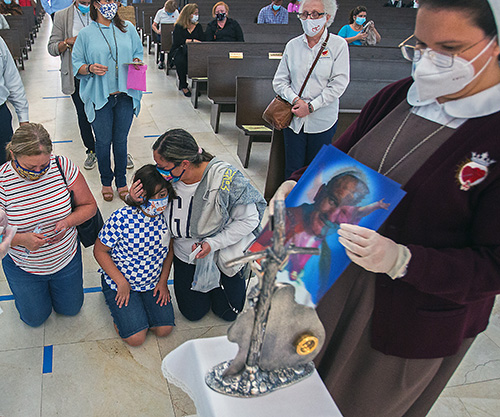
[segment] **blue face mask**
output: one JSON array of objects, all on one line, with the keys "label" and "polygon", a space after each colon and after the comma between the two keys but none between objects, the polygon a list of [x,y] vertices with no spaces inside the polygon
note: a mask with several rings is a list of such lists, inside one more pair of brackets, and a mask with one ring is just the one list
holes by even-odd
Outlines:
[{"label": "blue face mask", "polygon": [[168,170],[164,170],[160,168],[157,166],[156,168],[166,181],[168,181],[174,183],[179,181],[185,171],[184,169],[179,176],[174,176],[171,171],[177,167],[177,165],[172,168],[173,169]]},{"label": "blue face mask", "polygon": [[4,0],[4,3],[8,5],[12,4],[11,3],[11,0]]},{"label": "blue face mask", "polygon": [[357,17],[355,21],[358,25],[362,25],[366,22],[366,18]]},{"label": "blue face mask", "polygon": [[276,5],[273,4],[272,7],[275,11],[278,11],[281,7],[282,6]]},{"label": "blue face mask", "polygon": [[78,4],[77,6],[81,13],[84,14],[88,13],[90,10],[90,6],[83,5],[79,3]]}]

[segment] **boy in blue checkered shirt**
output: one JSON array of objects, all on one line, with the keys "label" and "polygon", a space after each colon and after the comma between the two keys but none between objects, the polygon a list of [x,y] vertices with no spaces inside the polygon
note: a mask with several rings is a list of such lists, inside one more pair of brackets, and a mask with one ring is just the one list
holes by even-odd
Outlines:
[{"label": "boy in blue checkered shirt", "polygon": [[174,315],[167,283],[174,252],[169,251],[170,238],[165,217],[161,214],[175,194],[170,183],[163,178],[154,165],[145,165],[136,172],[133,182],[140,180],[144,188],[143,199],[140,203],[132,203],[115,211],[105,223],[94,246],[94,255],[100,266],[102,290],[114,321],[115,327],[121,338],[131,346],[140,346],[145,340],[149,328],[158,336],[166,336],[171,332],[174,325]]}]

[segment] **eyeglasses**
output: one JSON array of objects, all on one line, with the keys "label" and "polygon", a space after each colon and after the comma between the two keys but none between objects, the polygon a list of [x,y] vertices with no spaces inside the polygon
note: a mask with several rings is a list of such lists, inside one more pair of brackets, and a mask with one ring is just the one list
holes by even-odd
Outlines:
[{"label": "eyeglasses", "polygon": [[309,16],[313,19],[318,19],[322,16],[326,14],[325,12],[320,13],[316,11],[314,11],[310,13],[308,12],[304,12],[297,14],[297,17],[302,20],[306,20]]},{"label": "eyeglasses", "polygon": [[403,57],[409,61],[414,62],[418,62],[426,52],[431,60],[436,66],[443,68],[449,68],[453,66],[454,58],[472,48],[488,37],[486,37],[457,53],[452,53],[438,52],[430,48],[417,45],[408,45],[405,43],[415,36],[413,34],[397,46],[401,49]]}]

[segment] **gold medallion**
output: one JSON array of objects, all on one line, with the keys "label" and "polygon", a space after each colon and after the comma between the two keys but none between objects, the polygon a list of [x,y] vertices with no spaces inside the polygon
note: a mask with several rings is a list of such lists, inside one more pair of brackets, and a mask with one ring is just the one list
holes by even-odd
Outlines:
[{"label": "gold medallion", "polygon": [[295,344],[297,354],[304,356],[309,354],[313,352],[317,347],[319,342],[318,338],[312,335],[306,334],[302,334],[297,340]]}]

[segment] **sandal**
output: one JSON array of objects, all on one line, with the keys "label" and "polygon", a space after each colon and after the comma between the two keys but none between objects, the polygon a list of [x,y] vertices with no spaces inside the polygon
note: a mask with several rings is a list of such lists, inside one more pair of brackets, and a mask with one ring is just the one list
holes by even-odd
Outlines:
[{"label": "sandal", "polygon": [[102,196],[105,201],[110,202],[113,200],[114,196],[114,192],[109,190],[105,190],[104,187],[103,188],[101,191]]},{"label": "sandal", "polygon": [[123,190],[118,189],[119,198],[123,201],[126,202],[126,198],[129,193],[129,192],[128,188],[124,188],[126,189],[121,189]]}]

